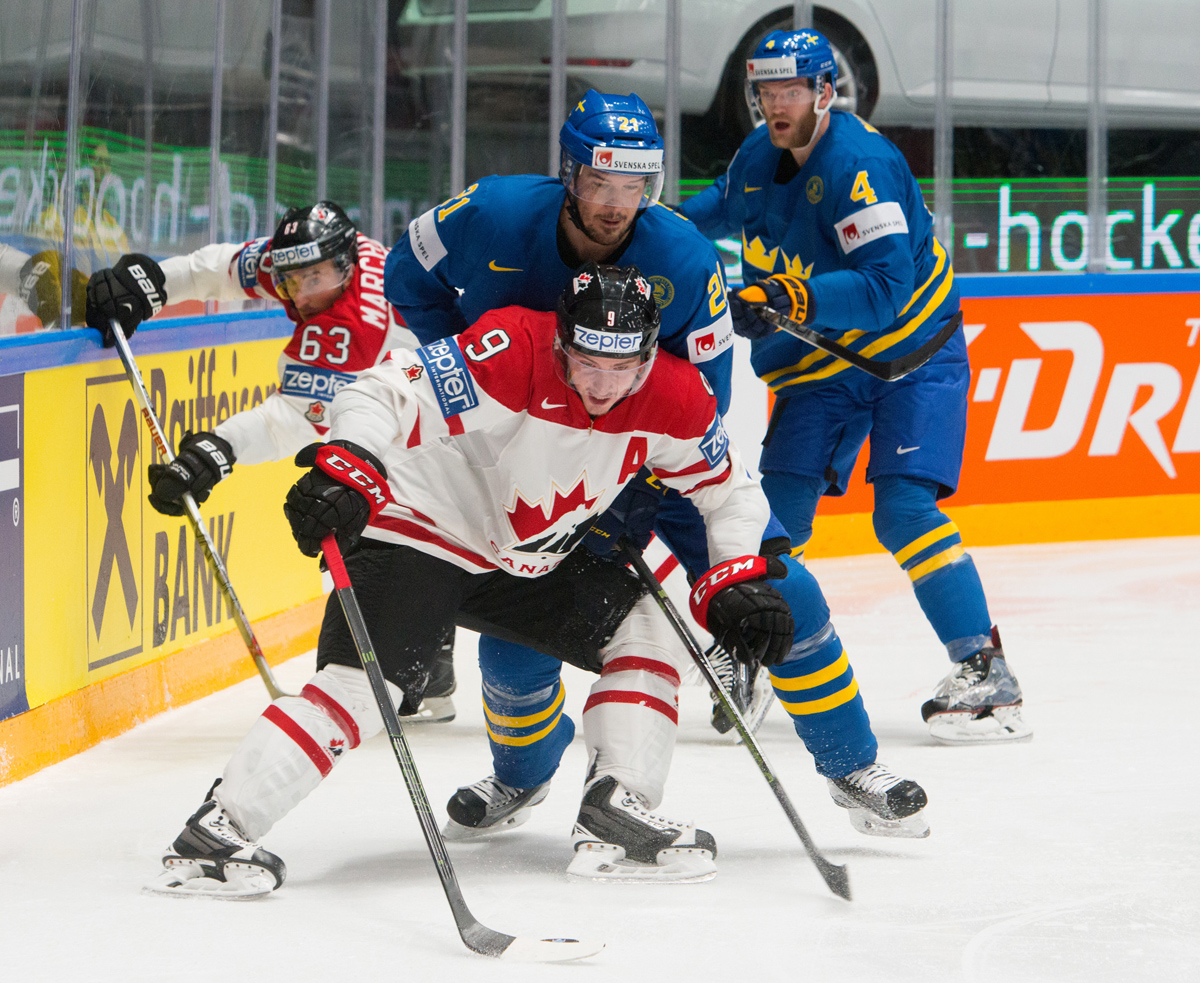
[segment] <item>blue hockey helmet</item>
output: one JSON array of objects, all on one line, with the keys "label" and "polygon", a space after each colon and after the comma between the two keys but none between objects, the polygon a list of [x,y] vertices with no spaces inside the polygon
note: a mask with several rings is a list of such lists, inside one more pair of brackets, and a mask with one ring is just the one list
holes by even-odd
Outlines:
[{"label": "blue hockey helmet", "polygon": [[[829,42],[821,33],[811,29],[797,31],[773,31],[763,38],[746,64],[746,99],[753,115],[759,118],[765,117],[758,92],[758,83],[799,79],[809,80],[819,99],[823,82],[828,81],[836,92],[837,69],[832,47]],[[827,108],[817,110],[818,118]]]},{"label": "blue hockey helmet", "polygon": [[663,142],[649,108],[637,94],[625,96],[601,93],[590,88],[573,109],[560,131],[560,179],[570,194],[581,199],[624,207],[646,208],[659,200],[663,183]]}]

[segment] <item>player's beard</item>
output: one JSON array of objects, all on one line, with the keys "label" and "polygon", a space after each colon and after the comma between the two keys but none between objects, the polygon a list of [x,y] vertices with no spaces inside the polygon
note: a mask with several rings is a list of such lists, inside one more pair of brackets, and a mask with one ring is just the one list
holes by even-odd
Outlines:
[{"label": "player's beard", "polygon": [[[819,121],[813,109],[810,105],[798,121],[782,115],[775,117],[768,118],[766,123],[772,144],[779,149],[795,149],[807,146]],[[790,124],[787,130],[776,131],[775,124],[780,121],[784,121]]]},{"label": "player's beard", "polygon": [[[599,245],[608,246],[615,246],[627,235],[636,215],[628,216],[624,214],[625,210],[612,208],[599,210],[586,218],[581,215],[581,229],[587,237]],[[620,222],[619,227],[609,227],[614,219]],[[609,220],[608,224],[603,224],[600,220]]]}]

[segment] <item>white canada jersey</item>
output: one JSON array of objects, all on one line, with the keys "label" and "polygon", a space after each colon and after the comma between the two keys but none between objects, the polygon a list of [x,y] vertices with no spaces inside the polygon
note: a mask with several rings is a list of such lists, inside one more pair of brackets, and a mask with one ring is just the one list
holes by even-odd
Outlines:
[{"label": "white canada jersey", "polygon": [[556,567],[644,464],[664,483],[691,499],[705,519],[712,563],[757,552],[769,513],[765,496],[727,437],[712,391],[694,366],[661,351],[642,388],[594,420],[577,393],[562,380],[552,348],[557,326],[556,314],[512,307],[487,312],[467,331],[413,351],[397,349],[339,393],[332,405],[330,438],[353,441],[384,461],[394,502],[385,506],[368,527],[366,537],[410,546],[475,573],[499,570],[522,577],[540,577]]},{"label": "white canada jersey", "polygon": [[252,464],[285,458],[328,433],[328,405],[338,390],[353,381],[361,370],[374,366],[391,348],[417,346],[418,342],[383,294],[383,269],[387,251],[375,241],[359,233],[357,269],[339,298],[329,309],[305,321],[292,304],[276,292],[270,274],[270,237],[239,244],[216,244],[162,262],[168,301],[269,299],[279,301],[296,327],[279,361],[280,388],[257,407],[232,416],[216,427],[216,433],[230,443],[239,464]]}]

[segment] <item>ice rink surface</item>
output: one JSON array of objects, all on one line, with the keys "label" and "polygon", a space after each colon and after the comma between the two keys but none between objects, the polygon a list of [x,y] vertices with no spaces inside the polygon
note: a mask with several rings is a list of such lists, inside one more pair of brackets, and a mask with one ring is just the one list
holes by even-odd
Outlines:
[{"label": "ice rink surface", "polygon": [[[1200,856],[1196,697],[1200,685],[1200,538],[973,549],[1036,735],[1025,744],[968,748],[937,747],[928,736],[918,710],[949,664],[889,555],[813,561],[854,665],[881,746],[880,761],[927,788],[932,836],[924,841],[869,838],[852,831],[778,706],[759,732],[765,748],[816,842],[834,862],[848,864],[855,901],[844,903],[827,892],[749,755],[710,730],[708,694],[696,686],[683,689],[678,747],[662,813],[695,820],[718,839],[720,875],[708,884],[663,886],[568,883],[564,873],[585,758],[580,738],[569,748],[549,798],[523,827],[495,840],[450,847],[468,905],[483,924],[515,935],[601,937],[609,947],[588,962],[553,966],[511,966],[471,955],[458,938],[389,745],[382,735],[346,757],[328,780],[264,839],[289,866],[285,887],[263,901],[244,903],[165,899],[138,892],[267,699],[257,678],[172,712],[0,791],[0,969],[10,981],[225,981],[690,980],[1024,983],[1115,983],[1200,980]],[[490,772],[471,635],[460,634],[458,717],[452,724],[409,728],[410,742],[439,820],[453,790]],[[313,671],[311,654],[279,667],[280,682],[297,690]],[[568,706],[577,722],[590,680],[567,668]]]}]

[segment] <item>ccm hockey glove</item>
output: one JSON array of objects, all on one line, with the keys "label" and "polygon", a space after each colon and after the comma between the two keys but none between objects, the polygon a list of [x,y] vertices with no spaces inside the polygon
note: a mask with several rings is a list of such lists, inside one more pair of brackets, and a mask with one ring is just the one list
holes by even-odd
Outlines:
[{"label": "ccm hockey glove", "polygon": [[213,433],[205,432],[194,434],[187,432],[180,441],[175,460],[170,464],[151,464],[148,468],[148,478],[151,489],[148,499],[152,507],[161,514],[181,517],[185,511],[182,501],[184,493],[190,492],[198,505],[206,501],[216,483],[229,476],[236,459],[229,443]]},{"label": "ccm hockey glove", "polygon": [[777,590],[765,582],[767,578],[780,579],[786,575],[786,567],[777,557],[744,556],[713,567],[696,582],[689,597],[693,617],[729,652],[745,663],[769,666],[779,663],[788,655],[794,640],[794,621],[787,603]]},{"label": "ccm hockey glove", "polygon": [[86,292],[87,301],[86,324],[102,333],[105,348],[115,345],[109,320],[116,318],[127,338],[132,336],[141,322],[157,314],[166,303],[165,276],[160,266],[151,258],[142,254],[130,253],[122,257],[114,266],[94,273],[88,281]]},{"label": "ccm hockey glove", "polygon": [[[30,257],[21,269],[18,293],[21,299],[39,319],[44,327],[59,320],[61,309],[61,281],[63,262],[61,254],[52,250],[46,250]],[[79,270],[71,269],[72,323],[82,324],[86,305],[86,290],[87,278]]]},{"label": "ccm hockey glove", "polygon": [[815,311],[813,299],[805,282],[799,278],[788,274],[774,274],[766,279],[758,281],[738,291],[730,291],[729,297],[731,316],[733,320],[735,333],[751,339],[764,337],[774,331],[774,327],[758,317],[758,309],[769,307],[784,314],[799,324],[807,324],[812,321]]},{"label": "ccm hockey glove", "polygon": [[296,466],[313,468],[288,491],[284,510],[299,548],[306,556],[317,557],[321,552],[322,539],[336,531],[339,548],[346,554],[354,547],[368,523],[391,499],[384,466],[372,453],[350,441],[335,440],[324,444],[316,443],[303,448],[295,457]]}]

